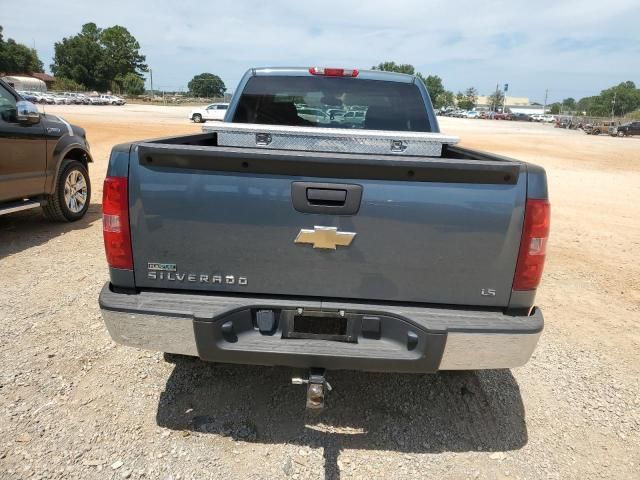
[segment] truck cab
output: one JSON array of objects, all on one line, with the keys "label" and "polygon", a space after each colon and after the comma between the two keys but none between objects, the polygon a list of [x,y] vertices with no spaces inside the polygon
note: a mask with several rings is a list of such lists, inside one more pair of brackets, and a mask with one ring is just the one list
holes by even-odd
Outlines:
[{"label": "truck cab", "polygon": [[41,207],[48,218],[59,221],[74,221],[84,217],[90,202],[91,189],[87,166],[92,160],[84,130],[70,124],[60,117],[39,113],[36,106],[24,100],[5,82],[0,81],[0,215]]}]

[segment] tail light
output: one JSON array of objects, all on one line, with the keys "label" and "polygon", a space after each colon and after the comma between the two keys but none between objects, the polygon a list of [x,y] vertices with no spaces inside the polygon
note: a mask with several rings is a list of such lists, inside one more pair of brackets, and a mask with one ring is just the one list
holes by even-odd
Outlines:
[{"label": "tail light", "polygon": [[513,285],[513,290],[531,290],[537,288],[540,282],[543,270],[550,225],[550,205],[547,200],[529,199],[526,203],[524,221],[524,225]]},{"label": "tail light", "polygon": [[129,222],[128,199],[128,179],[124,177],[107,177],[104,182],[103,195],[103,232],[107,261],[110,267],[121,269],[133,269],[132,253]]},{"label": "tail light", "polygon": [[336,77],[357,77],[360,72],[356,69],[330,68],[323,67],[309,67],[309,73],[313,75],[325,76]]}]

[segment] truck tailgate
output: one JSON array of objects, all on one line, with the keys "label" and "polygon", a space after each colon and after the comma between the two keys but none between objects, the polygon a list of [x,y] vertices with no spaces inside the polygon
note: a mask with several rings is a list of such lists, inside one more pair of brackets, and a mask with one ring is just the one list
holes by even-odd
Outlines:
[{"label": "truck tailgate", "polygon": [[380,156],[269,151],[238,148],[145,144],[135,147],[131,154],[129,190],[131,232],[136,286],[163,289],[336,298],[463,305],[506,306],[509,301],[521,234],[526,193],[526,171],[518,162]]}]

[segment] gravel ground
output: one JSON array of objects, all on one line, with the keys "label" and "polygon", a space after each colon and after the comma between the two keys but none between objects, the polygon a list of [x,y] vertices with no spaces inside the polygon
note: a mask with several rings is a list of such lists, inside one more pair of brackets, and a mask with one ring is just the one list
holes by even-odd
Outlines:
[{"label": "gravel ground", "polygon": [[537,301],[546,317],[546,328],[533,359],[522,369],[427,375],[393,375],[330,371],[332,391],[327,411],[318,416],[304,412],[304,388],[288,384],[295,371],[283,368],[216,365],[117,346],[110,340],[100,317],[96,296],[108,277],[102,249],[99,202],[109,149],[118,142],[199,130],[185,120],[184,107],[123,106],[119,107],[47,107],[86,128],[96,162],[91,168],[94,200],[85,219],[73,225],[50,224],[34,211],[0,218],[0,478],[114,478],[177,479],[230,478],[512,478],[529,479],[640,478],[640,267],[636,257],[640,241],[640,141],[590,136],[537,125],[445,118],[442,130],[461,136],[465,145],[538,162],[548,169],[553,207],[553,225],[546,276]]}]

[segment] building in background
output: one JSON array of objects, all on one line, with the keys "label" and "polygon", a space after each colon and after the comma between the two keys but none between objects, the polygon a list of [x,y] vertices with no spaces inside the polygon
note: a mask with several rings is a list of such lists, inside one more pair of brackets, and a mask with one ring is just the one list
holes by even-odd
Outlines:
[{"label": "building in background", "polygon": [[26,91],[45,92],[52,86],[55,79],[53,76],[43,73],[39,73],[8,74],[0,77],[3,80],[17,90]]},{"label": "building in background", "polygon": [[36,78],[45,82],[47,89],[51,89],[52,88],[55,81],[55,77],[46,73],[37,72],[33,72],[30,76]]},{"label": "building in background", "polygon": [[[506,109],[512,113],[522,113],[530,115],[539,114],[544,114],[544,106],[536,104],[531,104],[529,98],[525,97],[516,97],[506,96]],[[491,104],[488,96],[477,96],[476,110],[490,110],[494,107]],[[499,105],[497,109],[502,110],[503,105]]]}]

